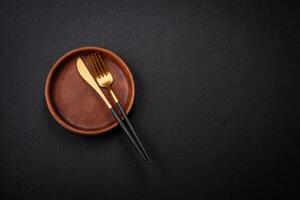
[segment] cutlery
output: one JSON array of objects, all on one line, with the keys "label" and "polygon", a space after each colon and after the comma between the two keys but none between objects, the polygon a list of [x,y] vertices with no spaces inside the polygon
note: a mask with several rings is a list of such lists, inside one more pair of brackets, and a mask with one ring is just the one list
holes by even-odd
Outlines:
[{"label": "cutlery", "polygon": [[78,57],[77,60],[77,68],[79,73],[84,80],[97,92],[104,102],[108,108],[111,112],[114,117],[120,125],[126,134],[129,139],[140,154],[144,160],[147,160],[139,146],[134,139],[118,115],[117,115],[112,106],[109,102],[100,88],[97,84],[92,75],[80,57]]},{"label": "cutlery", "polygon": [[111,86],[113,82],[113,77],[102,57],[102,56],[98,51],[94,53],[93,53],[88,56],[88,60],[93,72],[95,79],[100,87],[108,89],[108,90],[113,98],[114,101],[121,113],[124,118],[137,142],[138,143],[149,162],[151,163],[151,160],[149,156],[141,142],[141,141],[138,136],[126,114],[117,97],[113,91],[111,87]]}]

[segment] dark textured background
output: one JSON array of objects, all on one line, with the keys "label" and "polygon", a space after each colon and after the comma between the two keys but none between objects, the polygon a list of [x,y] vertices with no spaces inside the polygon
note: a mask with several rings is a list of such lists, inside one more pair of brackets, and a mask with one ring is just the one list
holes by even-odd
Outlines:
[{"label": "dark textured background", "polygon": [[[0,2],[1,114],[0,142],[1,148],[1,199],[197,199],[236,199],[271,198],[279,195],[291,200],[293,194],[299,194],[299,115],[296,115],[299,101],[295,95],[299,88],[296,84],[296,70],[299,66],[299,35],[295,28],[299,26],[299,10],[294,5],[276,1],[169,1],[61,1],[2,1]],[[50,67],[59,57],[71,49],[88,45],[94,45],[107,48],[119,54],[131,68],[136,82],[136,103],[130,116],[153,159],[153,165],[149,166],[140,159],[119,128],[104,136],[86,137],[70,134],[57,124],[49,114],[44,99],[44,83]]]}]

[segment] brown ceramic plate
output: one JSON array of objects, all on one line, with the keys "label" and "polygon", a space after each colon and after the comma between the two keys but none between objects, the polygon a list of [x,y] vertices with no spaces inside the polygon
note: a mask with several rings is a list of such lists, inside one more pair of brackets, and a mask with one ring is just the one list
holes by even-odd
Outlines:
[{"label": "brown ceramic plate", "polygon": [[[47,78],[45,90],[45,96],[47,105],[51,114],[58,123],[68,130],[83,135],[95,135],[105,133],[117,126],[117,123],[100,97],[81,77],[77,71],[76,62],[77,57],[80,56],[87,65],[86,59],[88,54],[95,51],[99,51],[103,56],[114,78],[114,81],[112,87],[124,109],[128,113],[131,109],[134,101],[135,89],[133,78],[129,69],[123,60],[114,53],[106,49],[97,47],[83,47],[71,51],[59,58],[52,67]],[[113,105],[113,101],[108,92],[104,88],[103,91]]]}]

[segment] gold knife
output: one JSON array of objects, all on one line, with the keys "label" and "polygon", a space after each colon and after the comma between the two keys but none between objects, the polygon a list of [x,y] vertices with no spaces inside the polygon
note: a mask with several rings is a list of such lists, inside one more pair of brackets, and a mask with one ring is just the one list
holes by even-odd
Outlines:
[{"label": "gold knife", "polygon": [[96,82],[86,66],[83,61],[79,56],[77,59],[77,68],[80,75],[99,95],[105,103],[111,112],[114,117],[120,125],[130,140],[134,146],[138,151],[144,160],[147,160],[145,156],[142,151],[133,138],[127,128],[124,124],[120,118],[116,113],[104,94]]},{"label": "gold knife", "polygon": [[79,72],[79,73],[84,80],[96,91],[103,100],[109,109],[113,108],[99,87],[89,71],[84,63],[80,57],[78,57],[77,60],[77,68]]}]

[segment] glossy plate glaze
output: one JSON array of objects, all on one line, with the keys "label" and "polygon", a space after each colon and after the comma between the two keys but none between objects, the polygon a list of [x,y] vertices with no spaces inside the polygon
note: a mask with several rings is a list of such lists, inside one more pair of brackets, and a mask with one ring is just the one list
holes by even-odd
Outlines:
[{"label": "glossy plate glaze", "polygon": [[[99,51],[102,55],[110,70],[114,78],[112,88],[117,96],[127,114],[131,110],[134,101],[135,91],[134,83],[132,75],[129,69],[123,60],[114,53],[106,49],[97,47],[83,47],[71,51],[62,56],[52,67],[47,77],[45,91],[45,96],[47,105],[51,114],[58,123],[68,130],[72,132],[84,135],[96,135],[105,133],[111,130],[117,126],[117,123],[106,106],[103,101],[93,89],[82,79],[77,70],[76,63],[76,59],[80,56],[88,67],[90,67],[86,61],[88,54],[95,51]],[[106,89],[101,89],[113,105],[113,100]]]}]

